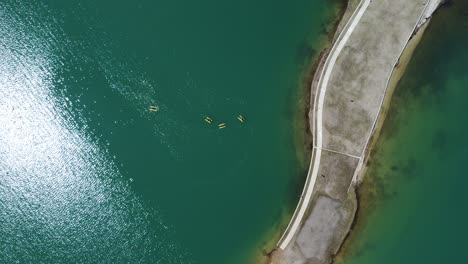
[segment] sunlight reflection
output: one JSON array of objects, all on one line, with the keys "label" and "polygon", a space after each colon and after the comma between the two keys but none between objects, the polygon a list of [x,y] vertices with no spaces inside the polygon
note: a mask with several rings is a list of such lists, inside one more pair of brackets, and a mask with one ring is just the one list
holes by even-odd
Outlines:
[{"label": "sunlight reflection", "polygon": [[91,251],[107,260],[126,258],[133,259],[149,258],[156,247],[168,247],[161,236],[156,243],[154,232],[165,227],[154,212],[148,212],[123,178],[112,160],[79,124],[86,124],[86,120],[70,110],[71,102],[65,97],[59,95],[60,83],[56,81],[56,66],[62,64],[54,52],[54,40],[47,23],[35,21],[32,14],[29,27],[33,29],[26,33],[12,12],[7,12],[0,7],[0,33],[2,37],[0,44],[0,133],[0,221],[2,225],[0,236],[5,239],[0,247],[0,258],[8,262],[35,262],[37,256],[47,252],[48,256],[72,263],[84,261],[93,261],[93,255],[87,254]]}]

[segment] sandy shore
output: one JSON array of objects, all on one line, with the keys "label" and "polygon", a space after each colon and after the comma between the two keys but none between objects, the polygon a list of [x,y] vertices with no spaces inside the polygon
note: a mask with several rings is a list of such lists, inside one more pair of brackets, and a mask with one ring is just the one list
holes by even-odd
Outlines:
[{"label": "sandy shore", "polygon": [[[424,30],[424,26],[441,1],[430,0],[419,3],[400,0],[391,1],[381,0],[363,0],[346,25],[341,27],[343,31],[325,62],[321,64],[323,72],[312,81],[312,91],[311,106],[311,128],[314,138],[314,150],[308,177],[301,201],[291,222],[279,243],[274,255],[272,263],[329,263],[340,248],[351,226],[357,206],[354,187],[364,170],[361,169],[367,158],[373,142],[377,135],[393,90],[401,75]],[[350,10],[356,7],[352,0],[349,6]],[[414,36],[422,25],[422,30]]]}]

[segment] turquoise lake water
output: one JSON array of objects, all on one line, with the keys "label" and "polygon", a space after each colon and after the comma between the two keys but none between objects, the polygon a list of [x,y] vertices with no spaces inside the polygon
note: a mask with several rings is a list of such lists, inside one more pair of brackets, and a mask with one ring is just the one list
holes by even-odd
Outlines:
[{"label": "turquoise lake water", "polygon": [[[303,145],[303,134],[295,127],[301,120],[301,105],[296,103],[302,94],[303,74],[327,40],[327,34],[341,4],[337,1],[306,0],[284,1],[145,0],[135,1],[108,0],[36,1],[4,0],[0,5],[0,263],[244,263],[264,250],[264,243],[277,236],[295,207],[306,174],[307,160]],[[205,115],[214,118],[211,126],[203,121]],[[160,108],[156,113],[148,111],[150,104]],[[245,116],[245,124],[237,120],[238,114]],[[226,122],[227,128],[220,130],[216,125]]]},{"label": "turquoise lake water", "polygon": [[468,182],[467,163],[468,165],[468,118],[467,111],[468,83],[468,1],[455,0],[438,11],[431,22],[404,76],[396,89],[394,99],[373,156],[370,160],[370,167],[361,190],[361,209],[358,215],[358,222],[346,245],[345,260],[338,263],[354,264],[419,263],[429,264],[452,263],[466,263],[465,249],[468,232],[468,193],[466,189]]}]

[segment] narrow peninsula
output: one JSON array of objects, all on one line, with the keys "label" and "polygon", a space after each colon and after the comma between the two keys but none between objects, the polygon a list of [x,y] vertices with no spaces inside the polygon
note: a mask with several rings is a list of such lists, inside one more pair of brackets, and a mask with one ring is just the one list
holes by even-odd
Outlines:
[{"label": "narrow peninsula", "polygon": [[442,1],[438,0],[367,0],[355,1],[351,0],[336,33],[333,45],[322,58],[311,85],[311,93],[309,119],[313,145],[309,170],[302,195],[291,220],[272,255],[271,263],[319,264],[332,262],[350,229],[358,206],[356,191],[365,169],[365,165],[373,139],[378,135],[379,127],[385,115],[386,105],[406,63],[432,15]]}]

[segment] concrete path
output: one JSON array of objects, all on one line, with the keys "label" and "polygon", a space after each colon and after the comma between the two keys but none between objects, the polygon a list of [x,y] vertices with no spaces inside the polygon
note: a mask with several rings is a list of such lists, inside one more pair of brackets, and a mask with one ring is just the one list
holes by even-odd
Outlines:
[{"label": "concrete path", "polygon": [[370,0],[362,0],[360,4],[340,35],[337,41],[333,47],[329,55],[323,71],[324,73],[320,79],[321,81],[319,87],[320,95],[317,104],[316,133],[314,133],[314,146],[312,155],[313,159],[311,162],[304,190],[297,208],[288,227],[280,240],[278,244],[279,248],[284,250],[288,245],[296,233],[300,225],[310,201],[317,177],[321,157],[322,147],[322,130],[323,108],[324,100],[327,87],[333,68],[341,51],[369,5]]}]

